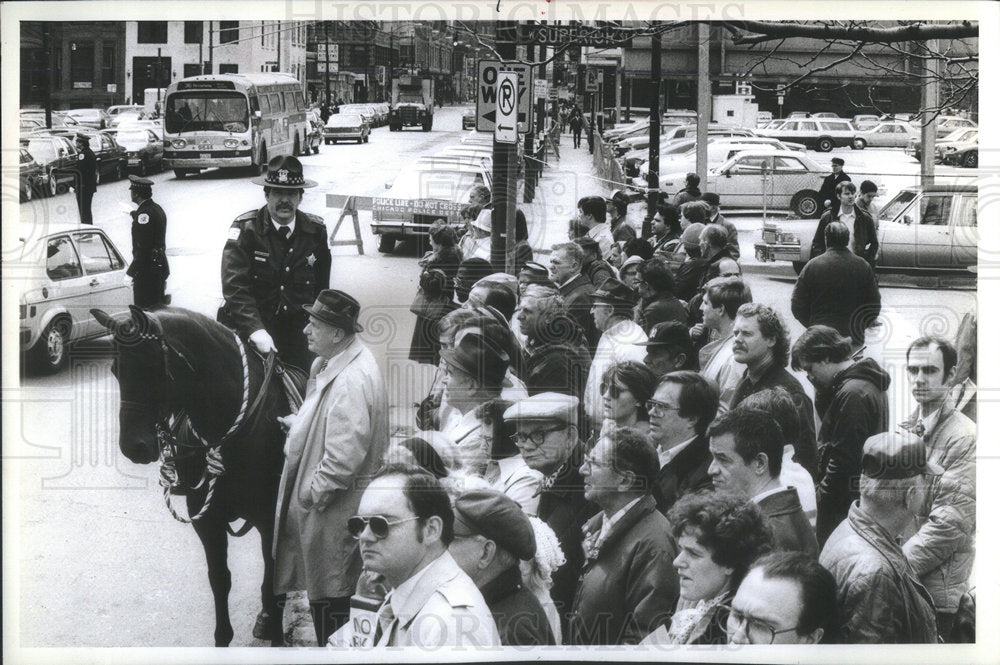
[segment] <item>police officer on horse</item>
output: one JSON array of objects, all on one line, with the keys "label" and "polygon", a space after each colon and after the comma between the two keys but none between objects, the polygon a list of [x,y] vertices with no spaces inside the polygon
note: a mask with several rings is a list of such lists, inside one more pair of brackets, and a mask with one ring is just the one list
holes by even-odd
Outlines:
[{"label": "police officer on horse", "polygon": [[234,329],[261,353],[277,351],[283,361],[308,371],[315,354],[309,351],[303,330],[309,317],[301,305],[313,304],[320,292],[329,286],[331,259],[323,218],[299,211],[305,188],[315,187],[317,183],[303,177],[303,166],[294,156],[281,156],[270,160],[265,175],[252,179],[253,183],[264,186],[266,206],[242,214],[233,221],[223,253],[221,271],[225,303],[218,313],[218,320]]},{"label": "police officer on horse", "polygon": [[131,212],[132,222],[131,230],[133,253],[133,260],[127,272],[133,281],[134,303],[137,307],[148,309],[165,303],[165,288],[166,280],[170,273],[165,251],[166,216],[162,208],[152,200],[152,181],[146,178],[130,175],[130,193],[132,201],[138,205],[137,209]]}]

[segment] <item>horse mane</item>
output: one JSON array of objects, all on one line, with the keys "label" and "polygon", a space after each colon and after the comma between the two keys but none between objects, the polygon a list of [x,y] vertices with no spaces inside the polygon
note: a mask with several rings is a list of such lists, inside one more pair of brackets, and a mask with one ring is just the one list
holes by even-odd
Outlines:
[{"label": "horse mane", "polygon": [[[179,344],[196,356],[200,356],[207,349],[199,347],[209,340],[220,346],[236,349],[233,331],[209,317],[194,311],[177,307],[165,307],[145,313],[151,318],[155,318],[159,322],[165,337],[175,344]],[[200,339],[205,336],[207,340]]]}]

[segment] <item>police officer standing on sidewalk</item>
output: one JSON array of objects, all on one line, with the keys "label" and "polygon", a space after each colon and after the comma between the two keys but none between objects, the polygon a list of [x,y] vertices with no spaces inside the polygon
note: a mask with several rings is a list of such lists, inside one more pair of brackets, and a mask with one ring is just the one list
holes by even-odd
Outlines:
[{"label": "police officer standing on sidewalk", "polygon": [[163,209],[151,199],[153,181],[130,174],[130,193],[132,201],[138,205],[137,209],[131,212],[132,220],[131,232],[133,253],[133,260],[127,272],[133,281],[134,303],[137,307],[148,309],[165,303],[165,283],[170,271],[165,252],[165,235],[167,220]]},{"label": "police officer standing on sidewalk", "polygon": [[79,152],[77,159],[78,182],[76,188],[76,195],[81,223],[93,225],[93,221],[91,208],[92,200],[97,188],[97,163],[96,156],[89,144],[89,136],[77,133],[75,141]]},{"label": "police officer standing on sidewalk", "polygon": [[309,351],[304,331],[308,316],[301,306],[312,304],[321,291],[329,287],[331,255],[327,242],[326,229],[322,218],[298,210],[305,188],[315,187],[317,183],[303,178],[303,166],[294,156],[280,156],[269,161],[266,174],[251,181],[264,186],[265,207],[244,213],[233,221],[223,253],[221,271],[225,303],[218,313],[218,320],[234,329],[260,352],[277,351],[283,361],[308,371],[315,355]]}]

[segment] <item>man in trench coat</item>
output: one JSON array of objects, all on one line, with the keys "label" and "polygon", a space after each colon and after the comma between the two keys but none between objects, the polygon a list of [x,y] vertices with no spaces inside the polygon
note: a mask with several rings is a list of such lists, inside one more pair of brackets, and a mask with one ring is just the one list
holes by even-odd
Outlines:
[{"label": "man in trench coat", "polygon": [[305,331],[310,350],[318,355],[311,368],[305,399],[297,414],[282,421],[290,426],[277,506],[274,548],[275,564],[275,594],[305,589],[309,599],[319,646],[326,645],[328,637],[350,618],[350,600],[362,567],[357,543],[347,531],[347,519],[356,514],[364,489],[382,463],[389,436],[387,391],[374,356],[355,336],[362,328],[357,322],[360,306],[354,298],[338,290],[323,290],[312,306],[302,306],[310,315]]}]

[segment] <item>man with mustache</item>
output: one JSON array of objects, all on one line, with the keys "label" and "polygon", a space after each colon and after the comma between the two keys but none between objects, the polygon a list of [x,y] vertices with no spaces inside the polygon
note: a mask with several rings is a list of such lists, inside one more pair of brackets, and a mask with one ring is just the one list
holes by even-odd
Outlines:
[{"label": "man with mustache", "polygon": [[297,210],[306,188],[315,187],[317,183],[304,178],[302,164],[293,156],[276,157],[269,162],[266,174],[251,180],[256,184],[264,186],[265,207],[244,213],[233,221],[223,253],[221,270],[225,303],[218,313],[218,320],[236,331],[262,354],[277,350],[281,360],[308,371],[315,356],[309,349],[304,332],[308,317],[302,305],[311,305],[322,290],[329,288],[331,259],[323,218]]}]

